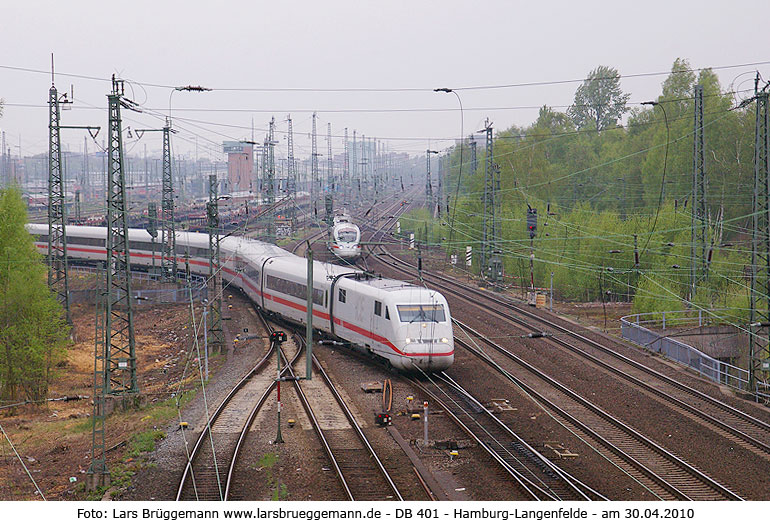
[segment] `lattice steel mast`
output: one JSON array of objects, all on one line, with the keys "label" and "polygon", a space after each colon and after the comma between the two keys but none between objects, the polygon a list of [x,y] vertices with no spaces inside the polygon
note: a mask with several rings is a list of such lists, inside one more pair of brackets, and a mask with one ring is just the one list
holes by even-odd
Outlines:
[{"label": "lattice steel mast", "polygon": [[69,302],[69,289],[67,265],[67,253],[66,230],[67,218],[65,206],[65,188],[61,155],[60,124],[60,102],[70,103],[65,93],[60,100],[56,87],[53,83],[53,71],[52,74],[52,85],[49,91],[49,160],[48,199],[48,285],[64,308],[67,322],[71,324],[71,316]]},{"label": "lattice steel mast", "polygon": [[755,95],[753,99],[756,104],[753,199],[752,208],[752,247],[749,332],[750,367],[749,377],[750,389],[755,392],[758,388],[759,374],[762,369],[762,361],[768,357],[768,336],[760,337],[758,332],[761,327],[770,325],[770,156],[770,136],[768,136],[768,83],[759,91],[759,73],[755,80]]},{"label": "lattice steel mast", "polygon": [[368,200],[368,161],[369,161],[367,152],[366,151],[366,137],[362,133],[361,138],[361,160],[358,164],[361,166],[360,177],[360,185],[362,190],[361,194],[363,199],[364,195]]},{"label": "lattice steel mast", "polygon": [[209,335],[209,343],[211,353],[221,351],[224,341],[224,336],[222,324],[222,291],[221,268],[220,237],[220,231],[218,211],[218,183],[216,174],[210,174],[209,179],[209,201],[207,205],[207,212],[209,239]]},{"label": "lattice steel mast", "polygon": [[[287,143],[288,155],[287,162],[288,166],[287,185],[288,193],[292,200],[296,202],[297,177],[297,173],[294,155],[293,126],[291,116],[287,115],[288,125],[288,130]],[[296,206],[290,207],[292,222],[293,224],[296,219]]]},{"label": "lattice steel mast", "polygon": [[343,166],[342,182],[343,194],[343,203],[349,203],[350,199],[350,189],[351,181],[350,183],[349,160],[348,133],[348,129],[344,128],[344,143]]},{"label": "lattice steel mast", "polygon": [[141,138],[145,132],[163,132],[163,161],[161,212],[160,224],[161,230],[161,275],[163,280],[169,282],[176,280],[178,265],[176,260],[175,243],[175,210],[174,189],[172,175],[172,163],[170,141],[172,131],[169,118],[167,118],[165,127],[158,129],[136,129],[137,138]]},{"label": "lattice steel mast", "polygon": [[379,156],[377,150],[379,143],[375,137],[372,141],[372,184],[374,187],[374,201],[376,202],[380,191],[379,187],[380,169],[380,161]]},{"label": "lattice steel mast", "polygon": [[[96,289],[95,315],[95,341],[94,364],[93,393],[92,444],[91,462],[89,466],[87,486],[91,491],[110,484],[110,474],[106,464],[105,427],[105,397],[108,390],[106,370],[104,316],[104,292],[100,284]],[[102,277],[101,262],[97,268],[97,283],[101,283]]]},{"label": "lattice steel mast", "polygon": [[112,93],[108,95],[109,115],[108,177],[107,200],[107,241],[106,272],[107,278],[105,316],[105,328],[106,388],[108,393],[115,395],[140,392],[137,384],[134,328],[133,323],[130,261],[128,235],[128,215],[123,160],[122,129],[120,110],[121,106],[129,106],[122,100],[124,91],[123,82],[112,77]]},{"label": "lattice steel mast", "polygon": [[[275,118],[272,117],[269,125],[268,146],[268,162],[266,183],[266,205],[269,210],[275,202],[275,151],[274,146],[276,143],[274,139],[275,131]],[[272,211],[267,214],[267,238],[270,243],[275,243],[275,212]]]},{"label": "lattice steel mast", "polygon": [[708,271],[708,235],[707,202],[706,198],[707,184],[705,169],[705,157],[703,125],[703,85],[696,85],[694,97],[694,131],[693,154],[692,201],[691,236],[690,301],[695,299],[697,284],[706,278]]},{"label": "lattice steel mast", "polygon": [[316,113],[314,112],[312,116],[311,155],[311,171],[310,194],[310,200],[311,210],[317,211],[317,203],[316,205],[317,195],[318,167],[317,137],[316,130]]},{"label": "lattice steel mast", "polygon": [[474,175],[478,168],[477,163],[477,143],[474,136],[470,134],[469,139],[469,145],[471,152],[471,171]]},{"label": "lattice steel mast", "polygon": [[335,193],[336,187],[333,170],[332,146],[331,131],[331,124],[327,122],[327,153],[327,181],[326,185],[327,189],[327,192]]},{"label": "lattice steel mast", "polygon": [[429,209],[433,208],[433,189],[432,184],[431,163],[430,153],[438,154],[438,152],[426,148],[426,185],[425,189],[426,199],[426,205]]},{"label": "lattice steel mast", "polygon": [[502,274],[501,248],[499,242],[500,228],[498,224],[498,217],[497,213],[498,203],[497,196],[499,189],[500,169],[494,161],[493,152],[493,144],[492,123],[487,119],[483,130],[486,134],[485,173],[483,201],[482,234],[481,270],[482,276],[495,281],[501,280]]},{"label": "lattice steel mast", "polygon": [[176,280],[177,272],[177,266],[175,244],[174,191],[173,186],[171,152],[170,141],[171,127],[170,118],[167,118],[166,123],[162,130],[163,134],[163,164],[162,187],[162,219],[161,223],[162,231],[162,256],[161,260],[162,276],[164,280],[171,281]]},{"label": "lattice steel mast", "polygon": [[357,203],[360,204],[361,198],[361,186],[360,179],[358,173],[358,160],[356,134],[356,129],[353,132],[352,158],[350,161],[350,165],[352,169],[353,185]]}]

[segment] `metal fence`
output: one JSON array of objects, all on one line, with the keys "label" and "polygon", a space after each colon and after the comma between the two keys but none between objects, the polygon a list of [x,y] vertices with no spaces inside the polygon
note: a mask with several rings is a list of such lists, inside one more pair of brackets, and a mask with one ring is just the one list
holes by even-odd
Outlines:
[{"label": "metal fence", "polygon": [[[205,278],[191,275],[188,287],[187,276],[183,273],[178,273],[177,282],[185,287],[133,289],[133,305],[138,306],[145,304],[182,303],[189,302],[191,297],[195,301],[200,301],[207,298],[207,284]],[[96,292],[93,288],[86,290],[70,290],[70,302],[94,302]],[[133,281],[145,282],[149,285],[160,283],[161,279],[160,274],[141,272],[132,270],[131,274]],[[96,273],[96,268],[77,266],[71,266],[69,270],[84,273]]]},{"label": "metal fence", "polygon": [[[705,326],[711,321],[710,317],[704,317],[704,313],[700,309],[696,317],[685,311],[635,314],[622,317],[621,322],[622,337],[655,352],[659,353],[689,367],[710,380],[744,391],[750,391],[749,371],[712,357],[691,346],[664,335],[644,326],[658,326],[665,330],[668,319],[669,327],[672,320],[679,324],[692,324],[697,321],[699,326]],[[770,398],[770,385],[763,382],[757,382],[756,396],[764,398]]]}]

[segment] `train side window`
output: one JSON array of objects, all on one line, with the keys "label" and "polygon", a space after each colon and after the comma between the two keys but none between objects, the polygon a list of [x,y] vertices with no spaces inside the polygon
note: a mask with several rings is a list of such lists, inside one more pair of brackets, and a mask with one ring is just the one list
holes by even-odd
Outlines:
[{"label": "train side window", "polygon": [[338,292],[338,298],[339,302],[344,303],[346,303],[346,290],[342,289],[341,288]]},{"label": "train side window", "polygon": [[379,301],[375,301],[374,304],[374,311],[375,315],[380,316],[382,315],[382,303]]},{"label": "train side window", "polygon": [[385,319],[390,320],[389,311],[387,305],[385,308]]}]

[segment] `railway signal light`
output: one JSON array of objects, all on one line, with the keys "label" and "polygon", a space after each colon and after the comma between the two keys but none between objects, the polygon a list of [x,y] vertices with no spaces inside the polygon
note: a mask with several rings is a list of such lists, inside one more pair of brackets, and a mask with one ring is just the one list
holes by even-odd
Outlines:
[{"label": "railway signal light", "polygon": [[537,210],[532,208],[528,206],[527,217],[527,228],[530,238],[534,238],[536,236],[537,224]]},{"label": "railway signal light", "polygon": [[392,418],[390,414],[382,412],[384,413],[377,413],[375,417],[375,424],[382,426],[387,426],[392,425]]},{"label": "railway signal light", "polygon": [[285,332],[281,331],[275,331],[271,333],[270,337],[270,341],[273,343],[278,343],[285,342],[287,339]]}]

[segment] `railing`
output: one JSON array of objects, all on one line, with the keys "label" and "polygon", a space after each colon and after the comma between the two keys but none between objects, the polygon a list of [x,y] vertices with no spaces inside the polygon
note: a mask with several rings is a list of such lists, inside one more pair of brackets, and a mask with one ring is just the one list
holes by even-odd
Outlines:
[{"label": "railing", "polygon": [[[170,288],[132,289],[132,301],[135,306],[146,304],[181,303],[189,302],[191,296],[194,301],[199,301],[207,298],[207,284],[205,278],[194,275],[190,277],[189,288],[187,284],[187,276],[181,272],[177,273],[177,284],[186,285],[182,287]],[[93,302],[95,298],[95,288],[85,290],[70,290],[70,302]],[[151,283],[160,283],[161,279],[159,273],[151,273],[132,270],[131,275],[133,280]],[[81,266],[71,266],[70,271],[85,273],[96,273],[97,269],[93,267]]]},{"label": "railing", "polygon": [[[661,353],[674,360],[689,367],[708,379],[746,392],[750,391],[749,371],[714,358],[691,346],[647,328],[642,325],[651,325],[660,326],[664,331],[674,321],[676,325],[698,323],[698,327],[705,326],[712,322],[712,315],[699,310],[697,316],[684,311],[634,314],[621,317],[621,325],[622,337],[655,352]],[[770,399],[770,384],[757,380],[756,396]]]}]

